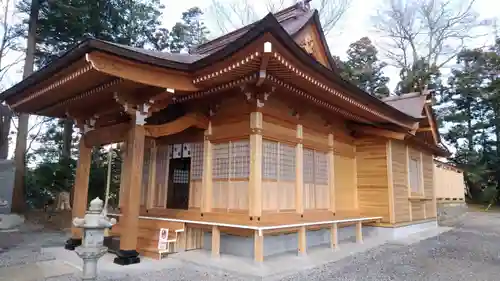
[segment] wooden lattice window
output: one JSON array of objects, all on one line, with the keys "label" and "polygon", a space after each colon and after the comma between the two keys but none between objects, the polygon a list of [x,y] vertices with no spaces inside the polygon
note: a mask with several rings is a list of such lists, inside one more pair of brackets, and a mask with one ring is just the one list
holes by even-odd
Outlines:
[{"label": "wooden lattice window", "polygon": [[203,156],[204,150],[203,143],[199,142],[201,143],[191,143],[190,147],[191,149],[191,180],[201,180],[203,172]]},{"label": "wooden lattice window", "polygon": [[230,170],[231,168],[230,174],[231,178],[248,178],[250,173],[250,145],[248,140],[241,141],[231,142],[231,165]]},{"label": "wooden lattice window", "polygon": [[322,152],[314,151],[314,156],[315,160],[314,165],[314,178],[315,184],[326,185],[328,184],[328,161],[327,154]]},{"label": "wooden lattice window", "polygon": [[213,149],[213,164],[212,175],[214,179],[229,179],[229,158],[230,152],[229,154],[230,143],[221,143],[219,144],[214,144]]},{"label": "wooden lattice window", "polygon": [[184,184],[190,183],[189,182],[189,172],[188,170],[180,169],[174,169],[172,179],[173,183]]},{"label": "wooden lattice window", "polygon": [[263,140],[262,163],[262,178],[265,179],[277,180],[278,176],[278,143],[273,141]]},{"label": "wooden lattice window", "polygon": [[152,146],[154,145],[152,140],[148,139],[146,139],[143,154],[142,178],[141,189],[141,205],[146,205],[147,201],[147,195],[150,175],[149,174],[150,170],[151,152]]},{"label": "wooden lattice window", "polygon": [[296,177],[295,162],[296,156],[296,152],[295,147],[286,144],[280,143],[279,148],[279,177],[280,181],[294,181]]},{"label": "wooden lattice window", "polygon": [[412,193],[420,193],[421,189],[420,172],[421,174],[420,167],[420,159],[410,157],[409,162],[409,178],[410,188]]},{"label": "wooden lattice window", "polygon": [[314,183],[314,151],[310,149],[303,149],[303,182],[306,183]]}]

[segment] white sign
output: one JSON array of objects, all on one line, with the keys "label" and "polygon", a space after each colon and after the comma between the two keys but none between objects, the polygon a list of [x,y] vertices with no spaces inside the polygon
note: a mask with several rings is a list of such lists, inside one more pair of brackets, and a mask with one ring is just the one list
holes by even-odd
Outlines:
[{"label": "white sign", "polygon": [[168,239],[168,229],[166,228],[161,228],[159,232],[158,243],[158,249],[161,250],[165,250],[167,249]]}]

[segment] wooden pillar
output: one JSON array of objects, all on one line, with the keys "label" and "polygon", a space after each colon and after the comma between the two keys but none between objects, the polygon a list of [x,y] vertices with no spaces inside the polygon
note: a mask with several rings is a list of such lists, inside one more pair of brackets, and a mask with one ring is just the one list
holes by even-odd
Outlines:
[{"label": "wooden pillar", "polygon": [[250,136],[250,167],[249,190],[249,215],[251,216],[260,217],[262,213],[262,133],[261,135],[263,119],[261,112],[252,112],[250,116],[250,126],[252,132]]},{"label": "wooden pillar", "polygon": [[137,246],[139,219],[141,194],[143,157],[144,155],[145,131],[144,127],[133,122],[129,132],[128,139],[129,145],[127,155],[128,172],[125,176],[125,181],[128,185],[125,192],[126,202],[122,210],[122,216],[120,220],[120,224],[123,230],[120,239],[120,249],[114,262],[121,265],[127,265],[141,262],[140,261],[137,250]]},{"label": "wooden pillar", "polygon": [[[77,165],[75,178],[73,202],[72,217],[78,217],[83,218],[87,209],[88,193],[89,177],[91,161],[92,148],[85,145],[84,139],[82,134],[79,145],[79,157]],[[81,245],[82,239],[82,229],[73,226],[71,230],[73,236],[68,240],[66,242],[65,249],[74,250],[77,246]]]},{"label": "wooden pillar", "polygon": [[121,148],[122,159],[121,170],[120,180],[119,199],[119,205],[120,211],[126,204],[126,189],[128,185],[126,183],[126,176],[124,176],[128,174],[127,166],[128,167],[127,155],[128,149],[128,142],[126,141],[122,143]]},{"label": "wooden pillar", "polygon": [[328,164],[329,172],[328,170],[329,190],[329,210],[333,213],[335,214],[336,210],[335,201],[336,198],[335,193],[335,175],[334,162],[335,158],[334,143],[334,135],[330,133],[328,136],[328,143],[329,147],[328,156]]},{"label": "wooden pillar", "polygon": [[210,212],[212,209],[213,187],[212,172],[212,144],[209,138],[212,133],[212,127],[210,121],[208,127],[205,133],[204,141],[203,162],[202,180],[201,203],[201,212]]},{"label": "wooden pillar", "polygon": [[301,255],[306,255],[307,253],[307,249],[306,232],[306,228],[305,226],[301,226],[299,229],[298,234],[298,254]]},{"label": "wooden pillar", "polygon": [[297,125],[296,135],[298,142],[296,146],[296,172],[295,195],[295,207],[297,213],[303,214],[304,210],[303,187],[303,146],[302,142],[303,138],[303,129],[301,124]]},{"label": "wooden pillar", "polygon": [[333,223],[330,230],[331,232],[331,248],[334,249],[338,249],[338,225],[337,223]]},{"label": "wooden pillar", "polygon": [[264,237],[263,235],[259,235],[259,231],[256,230],[254,233],[254,260],[257,262],[263,262],[264,258]]},{"label": "wooden pillar", "polygon": [[386,156],[388,184],[388,193],[389,215],[389,222],[393,225],[396,221],[395,210],[394,195],[395,197],[394,186],[393,176],[392,155],[392,141],[388,140],[386,144]]},{"label": "wooden pillar", "polygon": [[220,231],[219,227],[214,225],[213,227],[212,225],[212,242],[211,247],[212,253],[212,257],[216,257],[214,258],[220,257]]},{"label": "wooden pillar", "polygon": [[356,242],[359,243],[363,243],[362,226],[362,222],[360,221],[359,220],[356,224]]}]

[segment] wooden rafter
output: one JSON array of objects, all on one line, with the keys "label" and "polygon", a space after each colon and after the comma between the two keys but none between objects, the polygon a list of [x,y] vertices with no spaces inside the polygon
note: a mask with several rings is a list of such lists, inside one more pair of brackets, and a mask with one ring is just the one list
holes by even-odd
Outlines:
[{"label": "wooden rafter", "polygon": [[159,125],[145,125],[146,135],[152,137],[157,137],[166,136],[178,133],[190,127],[196,127],[202,129],[207,129],[209,125],[209,121],[207,117],[199,113],[194,112],[185,115],[171,122]]},{"label": "wooden rafter", "polygon": [[404,140],[406,136],[406,134],[404,133],[391,131],[389,130],[362,125],[356,124],[350,124],[349,127],[352,130],[356,133],[368,135],[372,135],[379,136],[391,139]]},{"label": "wooden rafter", "polygon": [[130,80],[144,84],[164,88],[171,88],[184,91],[196,91],[198,89],[193,83],[189,75],[183,72],[166,70],[162,68],[133,62],[119,57],[106,54],[99,52],[93,52],[86,55],[86,60],[91,63],[93,68],[100,72]]},{"label": "wooden rafter", "polygon": [[426,103],[424,107],[430,126],[434,142],[434,143],[436,146],[439,142],[439,137],[437,132],[436,125],[432,117],[432,113],[430,109],[430,104]]},{"label": "wooden rafter", "polygon": [[43,109],[37,112],[37,114],[42,115],[49,113],[56,109],[61,108],[61,107],[66,108],[78,102],[87,97],[100,93],[105,90],[120,84],[124,81],[120,78],[116,78],[111,80],[84,92],[77,95],[71,98],[57,103],[53,105]]},{"label": "wooden rafter", "polygon": [[65,84],[70,81],[75,79],[80,76],[92,70],[92,66],[89,64],[87,64],[69,74],[60,79],[59,79],[45,87],[38,90],[30,94],[26,97],[10,105],[14,109],[20,105],[32,100],[44,94],[45,93],[55,89]]}]

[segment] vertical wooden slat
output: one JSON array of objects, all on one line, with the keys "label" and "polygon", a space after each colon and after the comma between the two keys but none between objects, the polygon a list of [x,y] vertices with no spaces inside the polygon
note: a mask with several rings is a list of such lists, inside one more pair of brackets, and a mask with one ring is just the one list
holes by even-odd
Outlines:
[{"label": "vertical wooden slat", "polygon": [[127,197],[126,204],[123,208],[123,215],[120,219],[120,223],[125,231],[121,233],[120,242],[120,250],[130,251],[132,250],[136,250],[137,246],[140,206],[141,192],[143,159],[145,136],[145,130],[143,126],[137,125],[133,125],[130,130],[128,138],[129,142],[129,148],[127,160],[129,164],[129,171],[126,175],[126,182],[128,185],[125,195]]},{"label": "vertical wooden slat", "polygon": [[[87,206],[88,196],[88,192],[89,178],[91,159],[92,149],[86,146],[82,136],[80,139],[79,150],[79,157],[77,165],[75,180],[73,202],[72,217],[78,217],[83,218],[85,214]],[[82,238],[82,229],[73,226],[71,230],[72,234],[72,238],[77,239]]]},{"label": "vertical wooden slat", "polygon": [[361,220],[360,222],[359,220],[356,224],[356,242],[359,243],[363,243],[362,225],[362,224]]},{"label": "vertical wooden slat", "polygon": [[152,141],[153,145],[150,151],[150,161],[149,166],[150,164],[148,171],[149,171],[149,175],[147,195],[146,207],[149,209],[154,207],[154,201],[156,194],[156,177],[157,155],[157,150],[156,141],[154,140]]},{"label": "vertical wooden slat", "polygon": [[338,249],[338,225],[337,223],[333,223],[330,230],[331,232],[331,248],[334,249]]},{"label": "vertical wooden slat", "polygon": [[395,197],[394,188],[393,176],[392,161],[392,141],[388,140],[386,144],[386,150],[387,168],[388,188],[388,192],[389,214],[389,219],[390,223],[394,224],[396,220],[395,211],[395,204],[394,195]]},{"label": "vertical wooden slat", "polygon": [[218,226],[214,225],[212,228],[212,242],[211,246],[212,252],[212,257],[216,257],[215,258],[220,256],[220,230]]},{"label": "vertical wooden slat", "polygon": [[254,260],[257,262],[263,262],[264,258],[264,235],[260,236],[257,230],[254,233]]},{"label": "vertical wooden slat", "polygon": [[213,187],[212,174],[212,157],[213,149],[212,144],[209,138],[212,134],[212,129],[211,122],[209,122],[208,128],[205,132],[204,147],[202,179],[201,202],[201,208],[202,212],[210,212],[212,209]]},{"label": "vertical wooden slat", "polygon": [[296,177],[295,188],[296,212],[302,214],[303,214],[304,210],[304,199],[303,184],[304,186],[303,177],[303,146],[302,142],[303,136],[303,127],[299,123],[296,130],[296,136],[299,141],[296,146]]},{"label": "vertical wooden slat", "polygon": [[336,212],[335,199],[336,201],[335,194],[335,179],[334,156],[335,158],[334,149],[334,135],[329,133],[328,138],[329,151],[328,154],[328,165],[329,169],[328,173],[329,187],[329,210],[334,213]]},{"label": "vertical wooden slat", "polygon": [[262,213],[262,143],[262,133],[261,135],[263,121],[262,112],[252,112],[250,118],[250,126],[252,130],[252,134],[250,136],[250,167],[249,190],[249,212],[250,216],[260,217]]},{"label": "vertical wooden slat", "polygon": [[[425,191],[424,172],[424,161],[423,154],[421,151],[419,155],[420,161],[419,175],[420,179],[420,186],[421,196],[425,197]],[[427,203],[426,201],[422,201],[423,211],[423,218],[426,219],[427,217]]]},{"label": "vertical wooden slat", "polygon": [[307,249],[306,232],[306,228],[305,226],[301,226],[299,229],[298,234],[298,254],[301,255],[306,255],[307,253]]},{"label": "vertical wooden slat", "polygon": [[354,199],[354,208],[357,210],[359,210],[359,206],[358,189],[358,180],[357,165],[356,146],[353,147],[354,151],[354,160],[352,164],[353,166],[353,173],[354,181],[353,179]]},{"label": "vertical wooden slat", "polygon": [[[410,174],[409,170],[410,172],[409,164],[410,166],[409,155],[409,149],[408,145],[405,145],[405,152],[406,180],[406,185],[408,193],[408,197],[411,197]],[[410,201],[408,201],[409,215],[409,221],[413,221],[412,206],[412,202]]]}]

